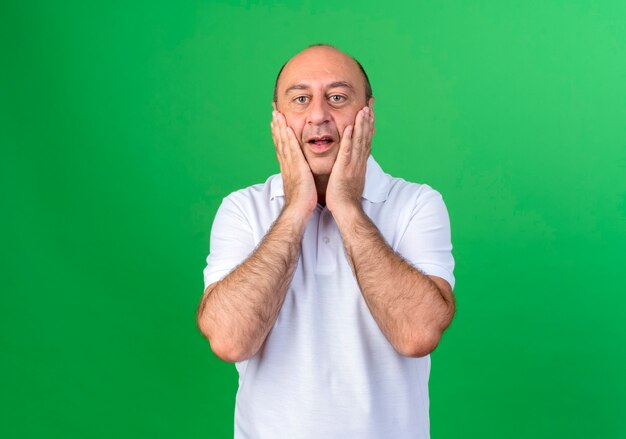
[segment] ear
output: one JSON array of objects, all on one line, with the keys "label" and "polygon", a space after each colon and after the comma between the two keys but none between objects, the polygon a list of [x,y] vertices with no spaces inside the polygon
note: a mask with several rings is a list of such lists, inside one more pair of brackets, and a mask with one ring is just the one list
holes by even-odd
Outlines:
[{"label": "ear", "polygon": [[369,101],[368,99],[368,104],[366,105],[372,109],[373,109],[374,103],[375,98],[374,97],[370,97]]},{"label": "ear", "polygon": [[272,105],[274,110],[277,111],[276,102],[274,101],[273,100]]}]

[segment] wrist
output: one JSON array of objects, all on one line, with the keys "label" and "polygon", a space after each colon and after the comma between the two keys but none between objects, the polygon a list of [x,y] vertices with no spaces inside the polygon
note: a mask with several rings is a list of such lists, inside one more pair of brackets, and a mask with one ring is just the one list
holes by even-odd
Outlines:
[{"label": "wrist", "polygon": [[361,219],[366,216],[364,211],[363,211],[361,203],[353,202],[344,203],[339,206],[335,207],[331,212],[337,224],[340,231],[345,230],[345,228],[349,226],[354,224]]},{"label": "wrist", "polygon": [[290,204],[286,204],[283,209],[277,221],[281,222],[296,234],[300,239],[305,231],[304,230],[313,210],[306,209]]}]

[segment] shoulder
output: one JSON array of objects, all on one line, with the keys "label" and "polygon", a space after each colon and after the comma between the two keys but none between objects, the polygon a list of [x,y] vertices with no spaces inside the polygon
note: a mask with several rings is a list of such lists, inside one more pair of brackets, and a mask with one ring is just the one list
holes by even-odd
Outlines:
[{"label": "shoulder", "polygon": [[433,188],[429,185],[424,183],[417,183],[408,181],[402,178],[389,176],[389,189],[386,202],[390,207],[406,210],[408,209],[414,212],[423,209],[425,206],[435,204],[443,204],[443,198],[440,192]]},{"label": "shoulder", "polygon": [[228,203],[233,204],[241,208],[245,208],[256,205],[270,202],[274,198],[279,195],[282,195],[282,179],[280,174],[273,174],[265,182],[256,184],[243,188],[234,191],[229,194],[223,199],[223,203]]},{"label": "shoulder", "polygon": [[222,222],[237,221],[251,230],[256,238],[262,238],[271,225],[276,219],[280,213],[284,204],[284,198],[281,174],[276,174],[269,177],[264,183],[256,184],[232,192],[223,199],[215,218],[222,217]]},{"label": "shoulder", "polygon": [[402,211],[411,210],[420,206],[433,200],[442,200],[441,194],[436,190],[427,184],[408,181],[403,178],[395,177],[385,172],[371,155],[368,160],[368,165],[364,193],[364,198],[374,203],[384,202],[384,208],[389,211],[389,209]]}]

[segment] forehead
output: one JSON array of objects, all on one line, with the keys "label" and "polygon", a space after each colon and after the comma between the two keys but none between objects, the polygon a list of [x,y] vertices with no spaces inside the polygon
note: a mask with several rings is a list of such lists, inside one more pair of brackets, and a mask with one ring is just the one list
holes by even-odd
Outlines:
[{"label": "forehead", "polygon": [[279,94],[283,94],[286,89],[296,84],[305,84],[312,87],[323,86],[342,81],[352,85],[357,91],[366,89],[363,76],[357,64],[351,57],[336,49],[325,47],[308,48],[294,57],[286,64],[280,76],[278,86]]}]

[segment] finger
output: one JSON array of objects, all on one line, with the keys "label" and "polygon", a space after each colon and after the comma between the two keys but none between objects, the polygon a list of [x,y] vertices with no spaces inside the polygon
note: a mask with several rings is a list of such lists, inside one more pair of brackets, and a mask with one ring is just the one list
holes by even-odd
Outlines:
[{"label": "finger", "polygon": [[273,112],[273,118],[271,126],[272,126],[272,135],[277,153],[282,157],[284,156],[284,145],[285,143],[281,131],[281,127],[276,112]]},{"label": "finger", "polygon": [[354,141],[354,151],[352,159],[352,165],[360,169],[365,168],[367,160],[370,154],[371,148],[371,141],[373,133],[373,125],[374,119],[370,107],[364,107],[362,117],[360,120],[360,125],[359,138]]},{"label": "finger", "polygon": [[361,156],[365,162],[369,156],[371,152],[372,137],[375,131],[371,121],[368,121],[366,131],[364,134],[361,152]]},{"label": "finger", "polygon": [[355,148],[361,147],[362,139],[366,133],[367,125],[367,121],[369,116],[368,111],[368,107],[363,107],[365,108],[361,109],[357,115],[355,122],[355,129],[354,140],[356,141]]},{"label": "finger", "polygon": [[298,161],[304,159],[300,143],[297,138],[292,128],[287,125],[286,119],[282,113],[277,112],[277,122],[279,126],[280,137],[282,145],[282,149],[285,155],[290,160],[294,160]]},{"label": "finger", "polygon": [[353,137],[352,142],[352,158],[351,156],[353,162],[358,159],[362,152],[363,148],[364,139],[367,133],[367,127],[366,123],[368,116],[367,112],[366,107],[359,111],[355,119],[355,124]]},{"label": "finger", "polygon": [[372,108],[368,107],[368,116],[366,124],[367,128],[367,132],[365,136],[365,148],[368,150],[368,156],[371,149],[371,143],[375,130],[374,125],[375,121],[375,117]]},{"label": "finger", "polygon": [[288,136],[286,130],[286,125],[284,117],[280,112],[276,111],[276,117],[277,133],[279,138],[281,151],[284,155],[288,155],[290,150]]},{"label": "finger", "polygon": [[286,132],[290,149],[291,152],[299,157],[303,157],[302,149],[300,143],[297,138],[292,128],[288,126],[286,126]]},{"label": "finger", "polygon": [[276,137],[276,145],[277,155],[281,169],[281,173],[289,172],[291,166],[288,164],[292,162],[292,155],[289,144],[284,118],[280,112],[276,111],[273,113],[274,117],[274,133]]},{"label": "finger", "polygon": [[352,154],[352,149],[353,135],[354,125],[348,125],[344,130],[341,135],[341,139],[339,147],[339,151],[337,156],[336,163],[340,167],[350,162],[350,158]]},{"label": "finger", "polygon": [[372,138],[376,132],[376,127],[375,129],[374,125],[376,121],[376,116],[374,116],[374,109],[370,107],[369,131],[367,139],[367,144],[368,150],[372,150]]},{"label": "finger", "polygon": [[286,169],[285,156],[283,150],[283,143],[280,136],[280,128],[278,124],[276,116],[276,111],[272,112],[271,130],[273,142],[274,142],[276,157],[279,164],[281,174],[285,175]]},{"label": "finger", "polygon": [[278,140],[276,123],[274,114],[272,112],[272,119],[270,123],[271,133],[275,148],[278,148]]},{"label": "finger", "polygon": [[371,143],[371,139],[373,134],[375,117],[374,119],[373,108],[367,107],[363,110],[365,110],[364,126],[363,137],[363,146],[366,150],[370,147]]}]

